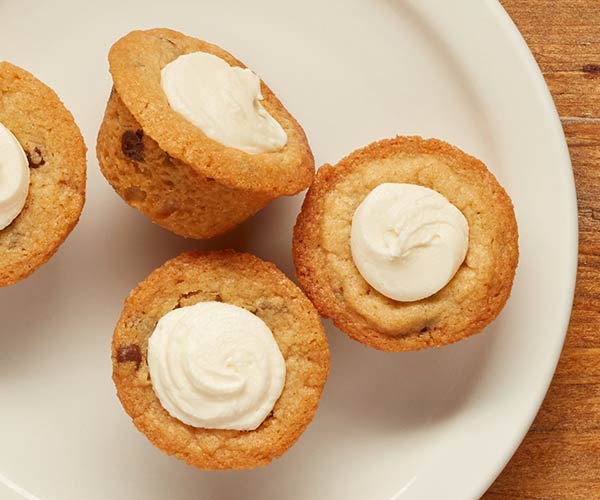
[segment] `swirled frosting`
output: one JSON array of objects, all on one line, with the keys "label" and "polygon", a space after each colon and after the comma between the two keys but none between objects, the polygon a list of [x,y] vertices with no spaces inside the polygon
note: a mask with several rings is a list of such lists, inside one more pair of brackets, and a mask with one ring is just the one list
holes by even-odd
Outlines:
[{"label": "swirled frosting", "polygon": [[262,320],[245,309],[234,305],[218,302],[203,302],[173,310],[161,318],[149,340],[148,351],[148,362],[153,388],[163,407],[174,417],[191,426],[216,429],[252,430],[257,428],[271,411],[283,389],[286,372],[285,362],[271,331]]},{"label": "swirled frosting", "polygon": [[360,273],[369,284],[383,295],[398,301],[414,301],[429,297],[444,287],[452,278],[464,260],[467,252],[469,237],[468,223],[462,212],[438,192],[420,185],[397,183],[382,183],[369,193],[354,213],[351,231],[351,249],[353,259]]}]

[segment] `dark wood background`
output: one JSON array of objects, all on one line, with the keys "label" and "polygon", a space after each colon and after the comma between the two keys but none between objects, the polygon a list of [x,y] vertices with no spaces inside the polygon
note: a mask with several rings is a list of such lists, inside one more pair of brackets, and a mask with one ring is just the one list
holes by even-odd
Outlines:
[{"label": "dark wood background", "polygon": [[501,0],[530,47],[544,75],[560,115],[570,151],[577,189],[579,212],[579,264],[574,306],[564,349],[555,376],[545,400],[525,440],[500,476],[484,496],[482,500],[600,500],[600,0]]}]

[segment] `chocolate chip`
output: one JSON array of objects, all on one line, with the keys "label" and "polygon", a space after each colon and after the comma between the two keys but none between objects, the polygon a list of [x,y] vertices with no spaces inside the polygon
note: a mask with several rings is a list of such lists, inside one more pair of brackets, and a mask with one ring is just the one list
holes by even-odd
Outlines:
[{"label": "chocolate chip", "polygon": [[586,64],[582,67],[582,71],[589,74],[596,75],[600,75],[600,64]]},{"label": "chocolate chip", "polygon": [[34,147],[32,151],[27,152],[26,154],[29,164],[29,168],[37,168],[45,164],[45,161],[41,152],[38,147]]},{"label": "chocolate chip", "polygon": [[430,328],[428,326],[424,326],[420,331],[421,334],[424,334],[429,332]]},{"label": "chocolate chip", "polygon": [[117,362],[121,363],[128,362],[136,362],[136,369],[139,369],[142,360],[142,356],[141,351],[139,346],[135,344],[130,345],[124,345],[120,346],[117,352]]},{"label": "chocolate chip", "polygon": [[129,158],[138,161],[144,161],[144,145],[142,140],[143,136],[143,130],[131,131],[133,130],[128,130],[122,135],[121,146],[123,154]]}]

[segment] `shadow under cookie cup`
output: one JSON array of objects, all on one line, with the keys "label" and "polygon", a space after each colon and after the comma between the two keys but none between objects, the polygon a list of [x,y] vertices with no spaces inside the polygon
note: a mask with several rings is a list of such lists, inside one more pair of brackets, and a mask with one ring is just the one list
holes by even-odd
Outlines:
[{"label": "shadow under cookie cup", "polygon": [[[482,162],[443,141],[413,137],[397,137],[393,139],[379,141],[350,154],[334,166],[325,165],[318,170],[315,181],[308,192],[294,229],[293,253],[299,282],[322,316],[330,317],[338,327],[359,342],[386,351],[407,351],[453,343],[479,332],[499,314],[509,297],[518,260],[518,233],[512,202],[504,190]],[[427,298],[411,302],[399,302],[384,296],[367,283],[354,263],[350,246],[350,234],[354,212],[370,191],[386,182],[422,185],[440,193],[462,212],[469,224],[469,240],[466,258],[452,279],[440,290]]]},{"label": "shadow under cookie cup", "polygon": [[268,87],[261,81],[262,106],[279,123],[288,136],[287,144],[277,151],[255,154],[249,154],[210,139],[198,128],[171,108],[161,85],[160,71],[179,56],[195,52],[205,52],[217,56],[232,66],[245,67],[241,62],[219,47],[168,29],[131,32],[113,45],[109,55],[110,67],[114,85],[98,138],[97,153],[102,172],[117,192],[127,203],[140,210],[161,226],[183,236],[193,238],[209,238],[226,232],[245,220],[279,196],[296,194],[311,185],[314,169],[314,159],[303,130]]},{"label": "shadow under cookie cup", "polygon": [[[313,418],[328,374],[329,351],[326,337],[318,315],[311,303],[291,281],[273,265],[248,254],[227,250],[212,252],[187,252],[167,262],[148,276],[128,297],[113,336],[112,347],[113,378],[120,401],[138,429],[146,435],[153,444],[165,452],[202,469],[247,469],[266,465],[293,445]],[[257,429],[249,431],[197,428],[186,424],[169,414],[163,407],[153,389],[148,363],[148,341],[161,317],[173,310],[202,302],[221,302],[241,307],[254,314],[269,327],[287,365],[285,385],[271,412]]]}]

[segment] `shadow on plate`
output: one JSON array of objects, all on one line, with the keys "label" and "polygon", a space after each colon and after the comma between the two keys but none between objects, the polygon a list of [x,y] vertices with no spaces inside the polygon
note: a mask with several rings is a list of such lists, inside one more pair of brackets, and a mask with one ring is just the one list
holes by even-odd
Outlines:
[{"label": "shadow on plate", "polygon": [[322,411],[333,421],[359,427],[361,422],[368,426],[371,434],[418,430],[452,417],[468,403],[492,350],[495,336],[491,331],[455,344],[416,352],[398,353],[388,353],[375,350],[350,339],[328,322],[328,332],[332,353],[332,362],[327,399],[322,406]]}]

